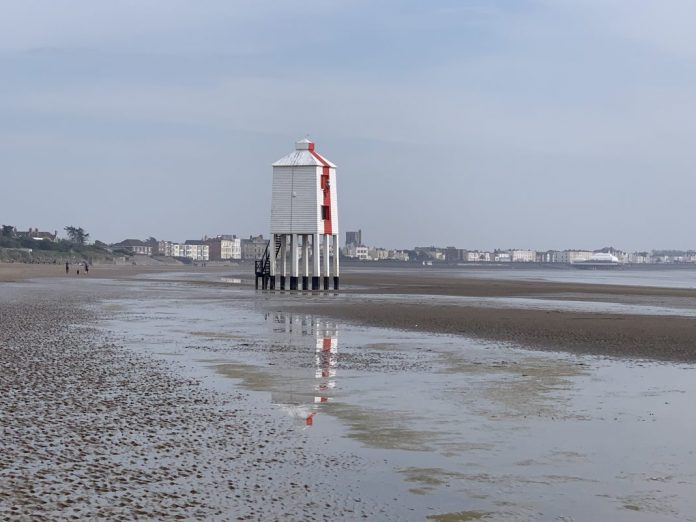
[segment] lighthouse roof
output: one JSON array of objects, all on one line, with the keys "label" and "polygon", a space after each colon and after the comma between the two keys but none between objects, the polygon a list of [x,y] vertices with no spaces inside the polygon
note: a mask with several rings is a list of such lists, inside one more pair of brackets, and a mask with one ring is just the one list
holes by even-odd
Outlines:
[{"label": "lighthouse roof", "polygon": [[315,151],[315,144],[311,141],[307,139],[303,139],[295,143],[295,150],[277,161],[273,163],[273,167],[288,167],[311,166],[322,166],[335,168],[337,166],[327,160]]}]

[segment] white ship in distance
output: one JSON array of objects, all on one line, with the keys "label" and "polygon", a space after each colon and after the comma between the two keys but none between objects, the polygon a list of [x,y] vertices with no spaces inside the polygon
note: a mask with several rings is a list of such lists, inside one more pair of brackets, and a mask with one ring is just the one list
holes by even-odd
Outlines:
[{"label": "white ship in distance", "polygon": [[577,261],[572,263],[572,266],[576,268],[587,269],[602,269],[617,268],[623,265],[618,258],[612,254],[599,252],[592,255],[590,259]]}]

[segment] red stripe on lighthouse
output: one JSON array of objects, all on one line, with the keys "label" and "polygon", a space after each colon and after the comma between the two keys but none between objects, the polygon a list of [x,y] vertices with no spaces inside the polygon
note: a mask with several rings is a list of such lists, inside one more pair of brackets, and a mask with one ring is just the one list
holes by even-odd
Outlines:
[{"label": "red stripe on lighthouse", "polygon": [[321,187],[323,191],[323,198],[322,205],[327,206],[329,210],[328,215],[328,219],[324,219],[324,234],[332,234],[333,229],[333,225],[332,221],[333,215],[331,211],[331,191],[329,186],[330,172],[330,165],[319,154],[314,151],[314,144],[310,144],[309,149],[310,154],[322,164]]},{"label": "red stripe on lighthouse", "polygon": [[312,142],[309,146],[309,151],[312,156],[316,159],[325,167],[329,167],[330,166],[328,162],[316,152],[314,150],[314,145]]}]

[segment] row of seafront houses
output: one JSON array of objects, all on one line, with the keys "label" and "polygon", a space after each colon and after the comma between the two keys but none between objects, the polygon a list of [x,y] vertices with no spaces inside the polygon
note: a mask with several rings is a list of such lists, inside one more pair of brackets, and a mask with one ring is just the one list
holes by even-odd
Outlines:
[{"label": "row of seafront houses", "polygon": [[538,251],[526,249],[515,249],[487,251],[460,249],[452,246],[444,247],[415,247],[411,250],[392,250],[365,246],[362,242],[362,230],[346,232],[344,253],[344,257],[365,261],[393,260],[419,262],[426,264],[437,263],[457,264],[462,263],[480,264],[491,263],[550,263],[571,264],[592,259],[598,253],[610,254],[615,257],[617,262],[623,264],[631,263],[636,264],[663,262],[669,263],[678,262],[696,262],[696,252],[669,252],[670,255],[660,255],[653,250],[653,253],[641,252],[627,253],[610,247],[599,250],[579,250],[575,249]]},{"label": "row of seafront houses", "polygon": [[524,250],[520,249],[485,251],[461,249],[454,247],[415,247],[411,250],[391,250],[361,245],[348,244],[344,251],[346,257],[365,261],[388,260],[414,261],[446,263],[571,263],[589,259],[596,252],[587,250],[571,250],[538,252],[534,250]]},{"label": "row of seafront houses", "polygon": [[159,241],[153,238],[149,240],[127,239],[119,243],[112,244],[110,248],[124,250],[134,255],[159,256],[188,259],[195,261],[219,261],[242,260],[255,260],[262,256],[266,248],[268,240],[260,236],[252,236],[248,238],[240,238],[235,235],[220,235],[215,237],[205,237],[200,240],[187,240],[182,243],[167,241]]},{"label": "row of seafront houses", "polygon": [[[384,260],[425,263],[472,264],[503,263],[535,263],[572,264],[590,259],[598,253],[607,253],[617,258],[620,264],[649,264],[696,263],[696,251],[669,251],[633,252],[629,253],[613,248],[605,248],[597,250],[574,249],[538,251],[527,249],[500,249],[489,251],[461,249],[454,247],[417,247],[401,250],[370,247],[356,242],[346,233],[347,242],[341,253],[344,258],[359,261],[380,261]],[[261,258],[269,241],[261,235],[241,239],[235,235],[221,235],[199,240],[188,240],[182,243],[167,241],[127,239],[110,247],[125,250],[137,255],[173,257],[201,261],[256,260]]]},{"label": "row of seafront houses", "polygon": [[41,231],[37,228],[30,228],[25,231],[19,230],[14,226],[0,224],[0,237],[2,237],[6,232],[9,237],[20,239],[30,239],[38,241],[55,241],[58,237],[58,232]]},{"label": "row of seafront houses", "polygon": [[572,264],[593,259],[597,254],[608,254],[614,257],[619,264],[647,264],[670,263],[696,263],[696,251],[676,251],[626,252],[610,247],[595,250],[575,249],[538,251],[527,249],[514,249],[486,251],[459,249],[455,247],[438,248],[434,247],[415,247],[415,251],[420,259],[450,263],[533,263]]},{"label": "row of seafront houses", "polygon": [[696,251],[676,251],[626,252],[612,248],[605,248],[597,250],[574,249],[538,251],[527,249],[500,249],[489,251],[462,249],[454,247],[415,247],[410,250],[390,250],[382,248],[370,247],[361,244],[347,243],[343,253],[345,257],[363,261],[394,260],[424,263],[470,264],[511,263],[572,264],[589,260],[601,253],[613,255],[619,264],[657,264],[696,263]]},{"label": "row of seafront houses", "polygon": [[[365,261],[391,260],[398,261],[451,263],[547,263],[570,264],[589,259],[599,252],[614,255],[621,264],[647,264],[696,263],[696,251],[656,250],[649,252],[625,252],[612,248],[593,250],[576,249],[539,251],[526,249],[516,249],[485,251],[433,246],[399,250],[369,247],[362,244],[362,231],[346,232],[345,246],[341,253],[344,258]],[[168,241],[128,239],[109,246],[135,255],[171,257],[201,261],[255,260],[261,258],[269,241],[261,235],[241,239],[235,235],[219,235],[198,240],[189,240],[179,243]],[[13,227],[1,227],[11,232],[12,237],[55,242],[58,238],[57,231],[52,232],[41,231],[37,228],[21,231]]]}]

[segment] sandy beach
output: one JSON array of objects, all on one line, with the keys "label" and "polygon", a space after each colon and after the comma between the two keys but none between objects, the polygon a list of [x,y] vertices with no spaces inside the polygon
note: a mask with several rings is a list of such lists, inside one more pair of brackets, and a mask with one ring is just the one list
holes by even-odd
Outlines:
[{"label": "sandy beach", "polygon": [[[444,280],[430,276],[346,273],[340,293],[255,292],[246,267],[94,267],[89,276],[56,274],[53,266],[0,265],[0,354],[3,371],[0,377],[0,517],[11,520],[149,519],[170,520],[505,520],[576,519],[591,506],[593,519],[632,520],[687,520],[692,506],[690,491],[696,481],[686,452],[695,418],[683,408],[691,399],[692,380],[684,363],[694,361],[693,290],[482,279]],[[601,306],[624,302],[636,313],[613,314],[530,308],[533,304]],[[685,315],[654,315],[653,304],[670,305]]]},{"label": "sandy beach", "polygon": [[[339,496],[329,486],[333,467],[342,465],[340,458],[323,456],[304,449],[305,440],[292,423],[263,414],[244,392],[217,393],[202,386],[200,380],[182,375],[177,367],[133,352],[95,326],[106,317],[93,306],[96,301],[121,296],[119,288],[78,286],[85,280],[63,278],[73,286],[38,284],[0,287],[0,416],[3,425],[0,440],[0,517],[4,520],[74,520],[97,519],[120,520],[202,520],[221,519],[254,520],[329,520],[367,517],[373,508],[348,489]],[[32,269],[20,273],[37,275]]]},{"label": "sandy beach", "polygon": [[[76,270],[80,268],[82,277],[119,279],[117,278],[130,278],[142,274],[156,274],[164,272],[176,273],[181,272],[188,272],[200,268],[187,265],[164,264],[140,265],[98,264],[91,266],[87,275],[83,268],[72,264],[69,272],[66,276],[65,264],[38,264],[16,263],[0,263],[0,282],[13,282],[39,278],[77,278]],[[211,267],[204,268],[209,271],[222,270],[229,270],[229,267]]]}]

